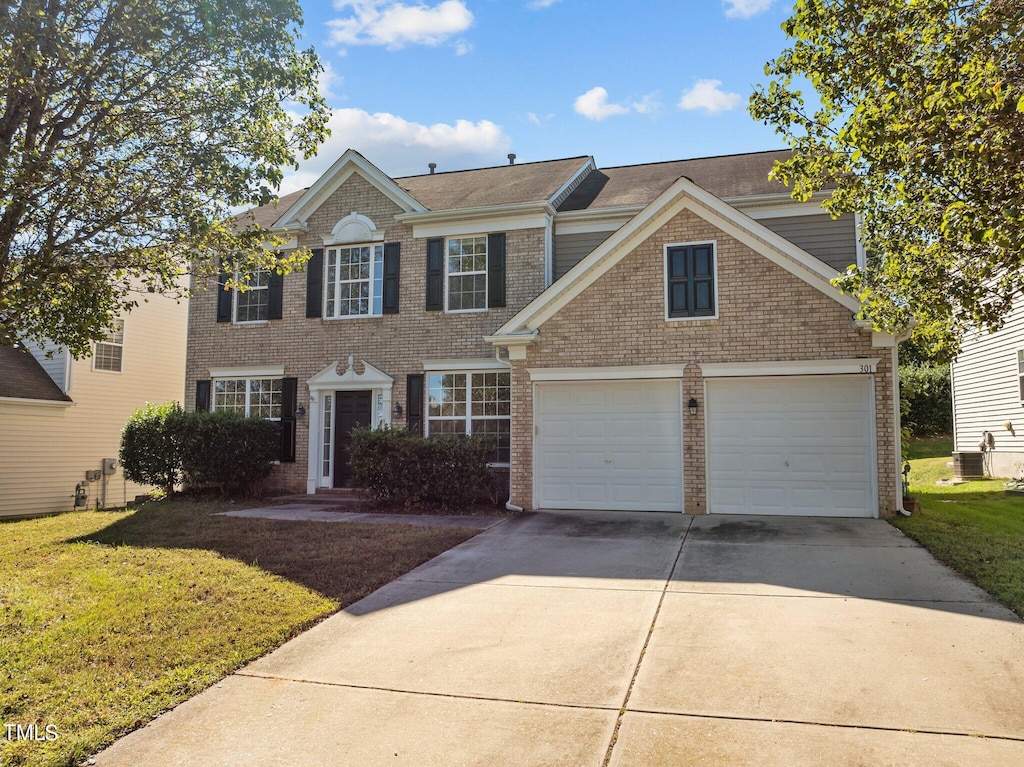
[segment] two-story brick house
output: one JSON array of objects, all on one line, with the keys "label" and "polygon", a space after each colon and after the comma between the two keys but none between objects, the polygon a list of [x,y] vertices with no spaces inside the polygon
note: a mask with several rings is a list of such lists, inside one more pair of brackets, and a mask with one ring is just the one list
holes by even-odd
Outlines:
[{"label": "two-story brick house", "polygon": [[348,483],[346,433],[355,423],[407,426],[425,434],[486,433],[497,440],[496,464],[510,467],[511,504],[521,507],[867,516],[891,514],[899,505],[895,342],[854,320],[858,305],[827,282],[840,270],[861,260],[853,216],[832,220],[815,201],[799,204],[766,176],[783,151],[599,169],[591,156],[391,179],[350,149],[312,186],[248,215],[314,254],[304,274],[257,276],[254,291],[202,291],[190,302],[187,407],[235,410],[282,420],[282,459],[273,476],[280,487],[311,492]]}]

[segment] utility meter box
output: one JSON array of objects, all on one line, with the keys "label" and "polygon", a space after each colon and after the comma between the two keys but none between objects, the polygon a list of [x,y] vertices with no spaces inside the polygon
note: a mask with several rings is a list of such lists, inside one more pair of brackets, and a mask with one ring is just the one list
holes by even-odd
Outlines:
[{"label": "utility meter box", "polygon": [[102,460],[102,473],[105,475],[110,475],[114,474],[117,468],[117,463],[116,459],[108,458]]}]

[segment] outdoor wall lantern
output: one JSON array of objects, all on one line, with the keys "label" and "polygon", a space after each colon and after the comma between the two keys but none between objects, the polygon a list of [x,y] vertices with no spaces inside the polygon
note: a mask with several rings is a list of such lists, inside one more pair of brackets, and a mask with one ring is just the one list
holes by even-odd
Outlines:
[{"label": "outdoor wall lantern", "polygon": [[303,418],[306,413],[305,407],[300,406],[295,409],[294,414],[296,418]]},{"label": "outdoor wall lantern", "polygon": [[696,416],[698,408],[698,403],[695,398],[691,397],[688,402],[688,409],[691,416]]},{"label": "outdoor wall lantern", "polygon": [[396,416],[401,417],[403,413],[403,409],[401,404],[396,402],[393,409]]}]

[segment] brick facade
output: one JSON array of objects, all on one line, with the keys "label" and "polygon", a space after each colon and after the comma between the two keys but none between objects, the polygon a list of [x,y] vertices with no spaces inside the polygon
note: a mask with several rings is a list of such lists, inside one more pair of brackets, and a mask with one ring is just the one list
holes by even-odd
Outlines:
[{"label": "brick facade", "polygon": [[[513,366],[512,502],[527,509],[533,504],[533,388],[528,368],[684,364],[683,401],[693,397],[704,403],[701,363],[880,358],[875,375],[879,512],[886,517],[896,508],[897,459],[892,425],[892,367],[889,349],[872,348],[871,337],[854,329],[851,311],[686,209],[644,241],[540,328],[540,341],[528,348],[527,359]],[[665,321],[664,250],[665,244],[716,241],[719,318]],[[704,417],[692,418],[683,413],[684,495],[687,513],[704,513],[706,508]]]}]

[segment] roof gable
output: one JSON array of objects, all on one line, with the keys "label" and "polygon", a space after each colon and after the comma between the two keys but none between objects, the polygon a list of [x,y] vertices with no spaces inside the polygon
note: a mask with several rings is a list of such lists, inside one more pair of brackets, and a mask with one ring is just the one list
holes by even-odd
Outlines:
[{"label": "roof gable", "polygon": [[393,180],[368,161],[357,151],[348,149],[312,186],[305,190],[299,198],[276,219],[271,228],[278,229],[303,228],[309,216],[354,174],[359,175],[406,212],[427,212],[427,208]]},{"label": "roof gable", "polygon": [[489,340],[500,346],[503,342],[534,337],[541,325],[556,314],[566,305],[680,212],[688,209],[853,312],[860,309],[857,299],[842,293],[828,282],[836,274],[813,256],[773,232],[686,178],[680,178],[651,203],[500,328]]},{"label": "roof gable", "polygon": [[10,398],[40,401],[71,402],[71,398],[62,392],[59,386],[54,382],[24,345],[0,347],[0,398]]}]

